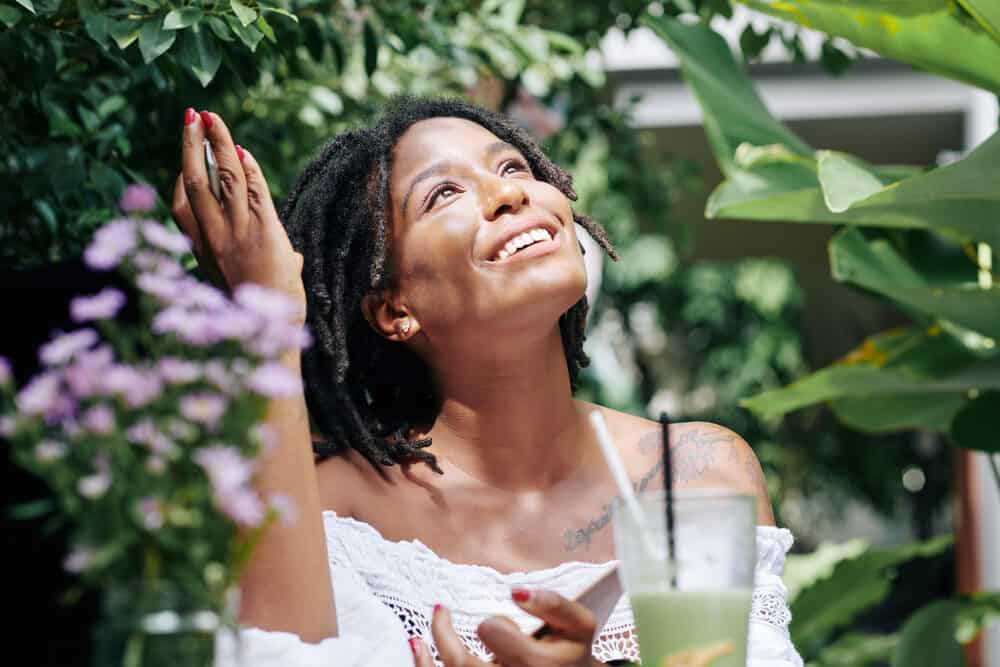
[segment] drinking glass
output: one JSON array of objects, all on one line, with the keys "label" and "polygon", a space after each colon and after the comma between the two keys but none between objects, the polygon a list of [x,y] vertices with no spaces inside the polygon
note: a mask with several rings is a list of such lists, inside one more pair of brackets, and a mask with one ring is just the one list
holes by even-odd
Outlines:
[{"label": "drinking glass", "polygon": [[745,667],[747,638],[756,553],[755,538],[755,502],[752,496],[712,490],[674,492],[673,497],[673,527],[674,559],[668,558],[665,493],[659,492],[639,496],[639,518],[620,500],[613,507],[613,524],[620,576],[634,613],[643,665],[651,667]]}]

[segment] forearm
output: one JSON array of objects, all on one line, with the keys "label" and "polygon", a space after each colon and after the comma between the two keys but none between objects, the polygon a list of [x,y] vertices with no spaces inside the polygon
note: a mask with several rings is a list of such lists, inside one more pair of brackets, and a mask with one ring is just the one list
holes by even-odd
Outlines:
[{"label": "forearm", "polygon": [[[277,520],[267,528],[247,564],[241,577],[241,620],[245,623],[265,630],[293,632],[306,641],[315,642],[337,635],[336,613],[328,563],[316,472],[312,453],[308,419],[304,398],[301,393],[294,397],[272,400],[266,422],[277,437],[278,448],[263,457],[256,481],[257,488],[265,498],[275,492],[284,493],[292,500],[297,511],[296,521],[289,526]],[[282,363],[300,377],[301,373],[298,350],[283,356]]]}]

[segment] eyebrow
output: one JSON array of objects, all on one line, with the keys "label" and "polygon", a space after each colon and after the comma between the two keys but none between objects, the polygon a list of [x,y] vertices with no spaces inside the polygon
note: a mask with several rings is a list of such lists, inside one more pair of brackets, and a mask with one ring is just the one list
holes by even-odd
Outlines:
[{"label": "eyebrow", "polygon": [[[410,198],[419,183],[429,178],[436,176],[452,167],[453,163],[449,162],[438,162],[420,172],[411,182],[404,196],[402,203],[402,210],[405,215]],[[490,144],[485,150],[485,156],[488,158],[506,150],[512,150],[521,153],[516,147],[508,142],[501,140]]]}]

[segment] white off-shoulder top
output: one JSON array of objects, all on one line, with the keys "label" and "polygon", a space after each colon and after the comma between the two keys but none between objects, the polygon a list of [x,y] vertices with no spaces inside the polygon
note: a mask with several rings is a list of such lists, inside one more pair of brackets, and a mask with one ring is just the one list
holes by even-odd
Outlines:
[{"label": "white off-shoulder top", "polygon": [[[430,623],[433,606],[438,603],[450,608],[457,631],[473,654],[487,661],[492,657],[476,636],[477,625],[490,616],[505,615],[527,628],[530,617],[510,600],[511,588],[548,589],[571,597],[614,565],[614,561],[599,564],[571,561],[550,569],[506,574],[485,566],[454,563],[442,558],[418,540],[397,542],[384,539],[372,525],[324,511],[324,522],[331,573],[334,584],[340,636],[314,645],[302,642],[294,635],[248,628],[241,633],[240,667],[376,667],[412,665],[413,661],[407,642],[408,637],[421,637],[434,651]],[[780,577],[793,537],[787,529],[758,526],[756,540],[758,553],[749,629],[748,667],[802,667],[802,661],[789,638],[788,627],[791,617],[787,603],[787,591]],[[602,662],[621,660],[639,661],[638,644],[630,605],[624,595],[593,643],[593,655]],[[233,647],[220,641],[220,665],[231,665]]]}]

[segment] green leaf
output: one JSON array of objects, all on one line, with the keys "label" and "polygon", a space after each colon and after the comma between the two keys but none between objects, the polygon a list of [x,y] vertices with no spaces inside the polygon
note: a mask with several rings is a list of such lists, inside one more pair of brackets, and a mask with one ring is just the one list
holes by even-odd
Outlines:
[{"label": "green leaf", "polygon": [[168,50],[174,44],[177,35],[176,31],[163,29],[161,18],[157,17],[146,22],[143,26],[139,36],[139,47],[145,63],[150,63]]},{"label": "green leaf", "polygon": [[23,15],[21,11],[13,7],[6,5],[0,5],[0,21],[9,28],[14,27]]},{"label": "green leaf", "polygon": [[740,36],[740,48],[746,60],[750,60],[759,56],[769,43],[772,35],[772,29],[767,29],[758,34],[752,24],[748,24],[744,29]]},{"label": "green leaf", "polygon": [[36,519],[46,515],[56,510],[54,498],[48,497],[22,503],[8,507],[6,511],[7,517],[14,520],[27,520]]},{"label": "green leaf", "polygon": [[965,393],[949,394],[911,395],[883,395],[874,400],[870,397],[845,397],[831,401],[831,408],[839,421],[854,429],[869,433],[885,433],[908,429],[921,429],[939,432],[947,432],[955,416],[968,401]]},{"label": "green leaf", "polygon": [[[824,0],[739,0],[750,8],[835,36],[844,38],[857,46],[873,50],[887,57],[908,63],[937,74],[1000,93],[1000,43],[986,30],[972,22],[961,20],[944,0],[914,0],[910,2],[895,2]],[[981,8],[994,3],[990,0],[977,0],[966,5]],[[995,20],[997,9],[987,15]],[[987,17],[986,12],[980,11],[978,16]]]},{"label": "green leaf", "polygon": [[16,0],[17,3],[26,9],[33,14],[37,15],[36,11],[33,4],[31,0]]},{"label": "green leaf", "polygon": [[221,54],[215,41],[209,32],[201,29],[196,25],[184,32],[181,36],[178,58],[181,64],[187,67],[204,87],[208,85],[214,77],[221,63]]},{"label": "green leaf", "polygon": [[257,11],[245,5],[237,0],[231,0],[230,5],[234,12],[237,18],[243,26],[248,26],[256,20],[258,15]]},{"label": "green leaf", "polygon": [[234,34],[223,20],[216,16],[210,16],[205,19],[205,21],[217,38],[223,41],[230,42],[236,41],[235,40]]},{"label": "green leaf", "polygon": [[291,12],[280,7],[266,6],[260,5],[261,12],[274,13],[292,19],[295,23],[299,23],[299,19],[298,16]]},{"label": "green leaf", "polygon": [[120,95],[113,95],[103,99],[99,104],[97,108],[98,114],[103,120],[125,107],[127,103],[126,97]]},{"label": "green leaf", "polygon": [[378,58],[378,47],[379,49],[378,39],[374,27],[371,22],[366,20],[364,24],[363,34],[364,48],[364,61],[366,74],[370,77],[374,72],[377,66]]},{"label": "green leaf", "polygon": [[802,591],[791,605],[792,619],[790,630],[794,645],[804,646],[823,639],[836,629],[850,622],[859,613],[882,600],[889,591],[894,575],[893,567],[914,558],[939,554],[951,545],[952,539],[949,535],[936,539],[897,546],[872,548],[857,557],[838,562],[829,577],[818,581]]},{"label": "green leaf", "polygon": [[166,30],[178,30],[191,27],[201,20],[203,13],[200,8],[191,6],[173,10],[168,13],[164,19],[163,28]]},{"label": "green leaf", "polygon": [[988,391],[969,401],[963,410],[956,415],[952,424],[951,436],[956,445],[967,449],[996,453],[1000,451],[1000,391]]},{"label": "green leaf", "polygon": [[133,43],[139,36],[141,27],[141,23],[137,21],[126,20],[124,21],[116,21],[111,24],[109,33],[120,49],[123,50]]},{"label": "green leaf", "polygon": [[260,15],[255,24],[260,31],[269,41],[276,44],[277,40],[274,31],[263,15]]},{"label": "green leaf", "polygon": [[811,158],[813,149],[771,115],[742,68],[736,61],[723,38],[702,23],[686,24],[668,16],[654,17],[646,15],[641,20],[664,40],[679,59],[684,77],[705,112],[704,122],[711,146],[724,174],[729,175],[737,147],[746,142],[756,146],[783,144],[794,154]]},{"label": "green leaf", "polygon": [[874,194],[886,185],[860,160],[849,155],[833,151],[817,151],[818,177],[827,207],[834,213],[840,213],[846,210],[854,203]]},{"label": "green leaf", "polygon": [[961,667],[964,663],[961,648],[955,637],[957,615],[964,609],[963,603],[955,600],[939,600],[922,608],[907,620],[899,634],[899,643],[890,663],[891,667]]},{"label": "green leaf", "polygon": [[853,632],[849,632],[824,648],[820,652],[817,662],[824,667],[855,667],[880,665],[884,664],[889,660],[899,641],[898,635],[894,634],[885,635]]},{"label": "green leaf", "polygon": [[847,228],[836,234],[830,243],[831,266],[834,277],[839,281],[852,283],[879,293],[913,310],[938,318],[945,319],[989,337],[1000,339],[1000,289],[983,289],[974,284],[964,285],[929,286],[887,242],[881,240],[868,242],[857,229]]},{"label": "green leaf", "polygon": [[1000,5],[994,0],[958,0],[961,5],[972,15],[987,32],[989,32],[995,41],[1000,42]]},{"label": "green leaf", "polygon": [[263,38],[263,33],[254,26],[243,26],[234,15],[226,15],[225,19],[229,27],[238,38],[249,48],[251,52],[255,52],[258,45]]},{"label": "green leaf", "polygon": [[106,46],[106,42],[111,23],[111,19],[95,4],[94,0],[80,0],[78,7],[88,35],[103,48]]}]

